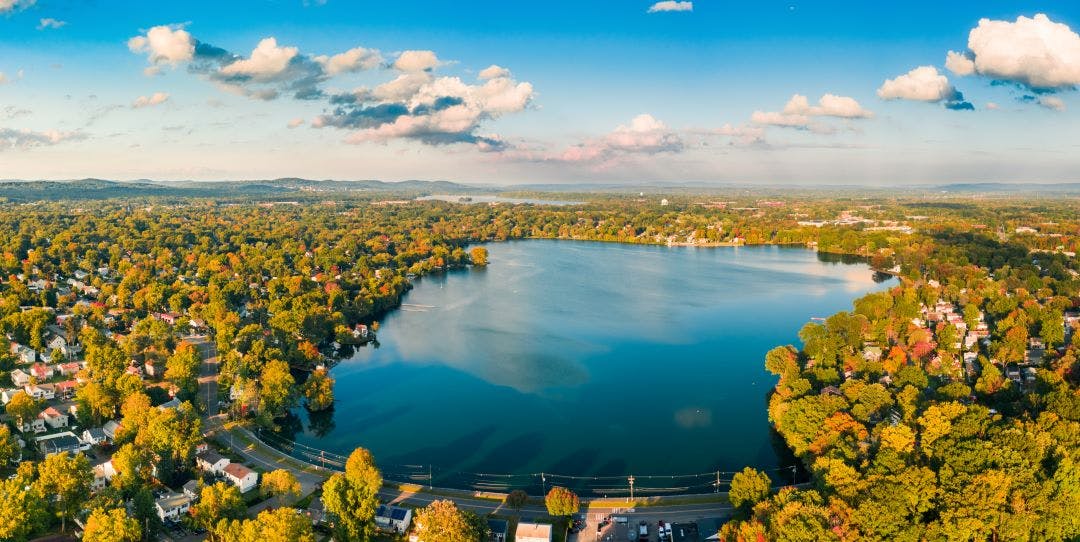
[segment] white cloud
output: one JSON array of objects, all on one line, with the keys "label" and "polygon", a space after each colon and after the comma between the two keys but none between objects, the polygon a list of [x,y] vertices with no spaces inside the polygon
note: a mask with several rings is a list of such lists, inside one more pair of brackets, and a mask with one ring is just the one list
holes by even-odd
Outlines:
[{"label": "white cloud", "polygon": [[827,116],[843,118],[868,118],[873,116],[872,112],[865,110],[854,98],[825,93],[819,100],[817,106],[810,106],[807,97],[795,93],[785,106],[783,112],[787,115]]},{"label": "white cloud", "polygon": [[287,123],[287,127],[291,129],[296,128],[304,124],[304,118],[297,117],[292,119]]},{"label": "white cloud", "polygon": [[967,54],[953,51],[947,51],[945,65],[946,69],[959,76],[967,76],[975,73],[975,63]]},{"label": "white cloud", "polygon": [[1060,112],[1066,110],[1066,106],[1063,100],[1060,98],[1052,96],[1043,96],[1038,99],[1038,104],[1043,107],[1049,109]]},{"label": "white cloud", "polygon": [[664,0],[655,3],[649,7],[647,11],[648,13],[669,12],[688,12],[693,10],[693,1]]},{"label": "white cloud", "polygon": [[38,30],[53,29],[58,29],[63,27],[67,25],[67,22],[53,18],[41,18],[37,27]]},{"label": "white cloud", "polygon": [[401,53],[393,65],[396,70],[407,72],[413,72],[428,71],[433,69],[441,63],[434,52],[429,50],[409,50]]},{"label": "white cloud", "polygon": [[272,79],[286,70],[292,60],[298,53],[298,48],[278,46],[276,39],[271,36],[260,41],[249,58],[238,60],[221,68],[220,73],[227,76],[247,76],[261,80]]},{"label": "white cloud", "polygon": [[315,127],[359,128],[345,140],[350,143],[381,142],[397,138],[413,139],[430,144],[471,143],[484,150],[495,150],[504,146],[497,136],[480,136],[475,134],[482,123],[509,113],[520,112],[528,106],[535,93],[530,83],[516,81],[507,76],[492,77],[477,84],[468,84],[456,77],[436,77],[425,71],[413,71],[401,75],[389,82],[378,86],[373,90],[359,89],[338,99],[349,104],[314,119],[311,125]]},{"label": "white cloud", "polygon": [[136,53],[147,53],[150,64],[155,67],[163,64],[174,65],[192,60],[195,52],[195,42],[190,33],[182,28],[165,25],[153,27],[143,35],[136,36],[129,39],[127,43],[129,50]]},{"label": "white cloud", "polygon": [[983,19],[969,32],[968,47],[973,57],[974,71],[984,76],[1016,82],[1034,88],[1064,88],[1080,85],[1080,36],[1067,25],[1050,20],[1045,14],[1037,14],[1032,18],[1021,16],[1014,22]]},{"label": "white cloud", "polygon": [[9,83],[10,81],[8,77],[2,72],[0,72],[0,85]]},{"label": "white cloud", "polygon": [[854,98],[828,93],[819,98],[817,105],[811,105],[807,97],[796,93],[785,105],[782,111],[754,111],[751,116],[750,122],[757,125],[767,125],[805,129],[810,129],[817,132],[830,133],[835,131],[826,125],[813,122],[813,117],[831,117],[849,119],[868,118],[872,117],[873,113],[863,108]]},{"label": "white cloud", "polygon": [[34,5],[36,0],[0,0],[0,14],[6,13],[20,9],[24,9]]},{"label": "white cloud", "polygon": [[507,69],[494,64],[479,72],[478,77],[482,80],[486,80],[503,77],[508,77],[512,74]]},{"label": "white cloud", "polygon": [[547,158],[551,160],[566,162],[602,162],[611,161],[630,154],[647,154],[672,153],[682,151],[686,145],[680,135],[649,114],[640,114],[633,118],[629,124],[617,126],[612,132],[603,137],[591,140],[569,147],[557,156]]},{"label": "white cloud", "polygon": [[762,127],[751,124],[744,124],[736,126],[727,123],[719,128],[709,132],[709,135],[716,135],[729,137],[740,143],[746,144],[762,142],[764,138],[765,131]]},{"label": "white cloud", "polygon": [[169,99],[170,95],[164,92],[156,92],[149,96],[139,96],[132,104],[131,108],[141,108],[159,105],[165,102]]},{"label": "white cloud", "polygon": [[907,73],[885,81],[877,91],[877,95],[883,99],[890,100],[899,99],[930,102],[938,102],[949,99],[955,95],[955,90],[948,80],[946,76],[940,74],[934,66],[921,66],[913,69]]},{"label": "white cloud", "polygon": [[988,110],[997,110],[1001,107],[995,102],[987,102],[984,107]]},{"label": "white cloud", "polygon": [[331,57],[323,55],[312,58],[323,66],[327,75],[331,76],[344,73],[368,70],[378,67],[382,60],[379,50],[357,47]]},{"label": "white cloud", "polygon": [[52,130],[42,131],[35,131],[22,129],[0,128],[0,151],[7,149],[24,149],[58,144],[65,141],[84,139],[86,135],[80,132]]}]

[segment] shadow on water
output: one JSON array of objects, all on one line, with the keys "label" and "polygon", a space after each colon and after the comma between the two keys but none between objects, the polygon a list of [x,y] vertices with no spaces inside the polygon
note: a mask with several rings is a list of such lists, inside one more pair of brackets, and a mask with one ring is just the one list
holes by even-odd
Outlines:
[{"label": "shadow on water", "polygon": [[308,431],[314,435],[320,437],[326,436],[336,427],[334,421],[334,408],[332,407],[321,411],[307,411],[308,423]]},{"label": "shadow on water", "polygon": [[818,261],[830,263],[848,264],[846,265],[865,263],[869,260],[866,257],[848,254],[842,254],[818,251],[816,254]]},{"label": "shadow on water", "polygon": [[478,460],[470,469],[477,471],[490,470],[494,469],[499,472],[519,472],[541,453],[546,437],[538,432],[530,432],[518,436],[498,445],[488,452],[486,456]]},{"label": "shadow on water", "polygon": [[433,446],[420,449],[388,458],[388,462],[400,464],[422,464],[434,458],[438,458],[441,465],[445,468],[456,468],[465,461],[473,457],[477,449],[497,431],[497,425],[488,425],[477,430],[462,436],[442,446]]},{"label": "shadow on water", "polygon": [[571,453],[553,462],[549,467],[552,472],[559,473],[589,473],[596,462],[599,456],[598,450],[589,448],[582,448]]}]

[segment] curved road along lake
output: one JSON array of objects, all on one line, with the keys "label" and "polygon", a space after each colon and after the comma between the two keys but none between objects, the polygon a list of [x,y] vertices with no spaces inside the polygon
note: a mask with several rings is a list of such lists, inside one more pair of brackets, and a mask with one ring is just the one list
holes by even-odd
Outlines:
[{"label": "curved road along lake", "polygon": [[[400,309],[386,316],[378,333],[380,348],[364,347],[334,368],[337,402],[331,421],[321,420],[314,429],[304,413],[300,414],[305,431],[294,435],[298,442],[346,455],[357,445],[370,448],[389,474],[405,464],[426,475],[428,465],[434,465],[436,485],[474,485],[479,478],[451,477],[451,471],[494,473],[555,473],[588,476],[682,474],[737,470],[747,465],[773,470],[783,463],[766,416],[766,395],[776,381],[763,368],[764,354],[775,345],[797,343],[797,330],[810,319],[849,309],[854,298],[893,284],[876,282],[868,265],[825,262],[815,252],[799,248],[751,247],[705,249],[532,240],[489,244],[490,266],[420,278]],[[708,492],[709,477],[651,484]]]}]

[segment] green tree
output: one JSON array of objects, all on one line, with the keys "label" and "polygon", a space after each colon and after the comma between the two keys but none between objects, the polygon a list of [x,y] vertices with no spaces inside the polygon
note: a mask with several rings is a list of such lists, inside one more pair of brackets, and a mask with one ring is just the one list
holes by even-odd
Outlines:
[{"label": "green tree", "polygon": [[575,493],[568,489],[560,486],[554,486],[545,497],[545,505],[550,515],[555,516],[569,516],[578,512],[580,505],[580,499]]},{"label": "green tree", "polygon": [[165,378],[177,388],[179,397],[192,398],[198,393],[198,380],[201,358],[195,346],[186,342],[182,342],[168,359],[166,365]]},{"label": "green tree", "polygon": [[33,421],[41,411],[41,402],[33,398],[28,394],[20,390],[13,395],[5,408],[8,415],[12,416],[20,427]]},{"label": "green tree", "polygon": [[329,376],[328,371],[324,368],[318,368],[313,371],[304,384],[303,389],[303,394],[307,401],[308,410],[317,411],[325,410],[333,406],[334,400],[333,388],[335,381]]},{"label": "green tree", "polygon": [[525,506],[528,501],[528,496],[526,492],[519,489],[515,489],[509,493],[505,499],[505,504],[512,509],[519,510]]},{"label": "green tree", "polygon": [[382,485],[382,477],[375,464],[373,455],[365,448],[357,448],[350,455],[346,463],[345,472],[334,474],[323,485],[323,503],[329,515],[337,537],[343,540],[363,540],[372,532],[375,511],[378,504],[377,493]]},{"label": "green tree", "polygon": [[107,511],[101,508],[95,508],[87,518],[82,540],[86,542],[138,542],[142,536],[141,528],[136,520],[128,516],[126,511],[121,508],[112,509]]},{"label": "green tree", "polygon": [[218,539],[214,529],[221,520],[240,519],[246,513],[246,505],[238,488],[225,482],[217,482],[210,485],[206,485],[201,489],[199,499],[192,508],[191,513],[195,523],[211,533],[211,538]]},{"label": "green tree", "polygon": [[480,540],[480,534],[475,522],[471,521],[467,513],[462,511],[450,500],[436,500],[417,512],[414,520],[416,533],[421,540],[437,540],[441,542],[475,542]]},{"label": "green tree", "polygon": [[750,467],[747,467],[733,476],[727,497],[733,506],[745,512],[755,505],[768,497],[771,485],[771,481],[767,475]]},{"label": "green tree", "polygon": [[263,367],[259,380],[259,412],[270,420],[284,415],[287,409],[295,405],[296,399],[296,390],[295,381],[286,362],[279,360],[272,360]]},{"label": "green tree", "polygon": [[260,488],[264,496],[269,497],[276,497],[278,506],[281,507],[286,496],[291,495],[294,497],[299,497],[301,493],[301,485],[295,476],[289,471],[285,469],[276,469],[261,476]]},{"label": "green tree", "polygon": [[46,520],[45,512],[46,504],[37,489],[29,485],[27,480],[20,475],[13,478],[0,480],[0,540],[23,541],[28,539],[35,533],[44,529]]},{"label": "green tree", "polygon": [[67,519],[74,517],[89,496],[93,479],[93,475],[88,459],[81,453],[73,456],[66,453],[50,455],[38,464],[38,478],[34,484],[41,495],[47,496],[51,509],[61,521],[61,531],[65,531]]}]

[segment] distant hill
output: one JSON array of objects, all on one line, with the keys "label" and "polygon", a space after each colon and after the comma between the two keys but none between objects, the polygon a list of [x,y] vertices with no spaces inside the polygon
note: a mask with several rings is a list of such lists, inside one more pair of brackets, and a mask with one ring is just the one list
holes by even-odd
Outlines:
[{"label": "distant hill", "polygon": [[975,193],[1040,193],[1057,194],[1066,193],[1071,194],[1080,192],[1080,183],[959,183],[939,186],[939,190],[950,192]]},{"label": "distant hill", "polygon": [[188,197],[232,199],[250,197],[269,197],[325,193],[360,192],[376,192],[415,195],[442,193],[474,193],[487,192],[493,189],[443,181],[411,181],[391,182],[373,180],[345,181],[286,178],[267,180],[221,181],[158,181],[150,180],[120,181],[89,178],[65,181],[27,180],[0,180],[0,198],[8,201],[75,200],[90,200],[131,197]]}]

